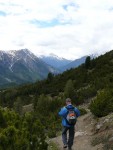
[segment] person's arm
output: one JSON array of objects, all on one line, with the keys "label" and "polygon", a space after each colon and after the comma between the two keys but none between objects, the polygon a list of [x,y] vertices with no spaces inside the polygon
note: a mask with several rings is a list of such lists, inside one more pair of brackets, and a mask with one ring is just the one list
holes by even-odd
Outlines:
[{"label": "person's arm", "polygon": [[61,108],[61,109],[58,114],[60,114],[58,115],[64,117],[65,116],[67,111],[65,107]]}]

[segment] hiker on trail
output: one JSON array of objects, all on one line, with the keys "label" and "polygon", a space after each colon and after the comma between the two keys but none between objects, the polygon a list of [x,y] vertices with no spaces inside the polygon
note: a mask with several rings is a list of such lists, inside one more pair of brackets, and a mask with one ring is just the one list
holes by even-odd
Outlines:
[{"label": "hiker on trail", "polygon": [[[66,106],[62,108],[61,109],[59,113],[59,114],[62,118],[62,127],[63,125],[62,134],[62,140],[64,145],[63,148],[67,148],[68,146],[68,150],[72,150],[72,147],[74,138],[75,130],[75,126],[77,119],[80,115],[80,111],[75,107],[71,104],[71,100],[72,99],[68,98],[66,100]],[[67,132],[69,129],[69,137],[67,141]]]}]

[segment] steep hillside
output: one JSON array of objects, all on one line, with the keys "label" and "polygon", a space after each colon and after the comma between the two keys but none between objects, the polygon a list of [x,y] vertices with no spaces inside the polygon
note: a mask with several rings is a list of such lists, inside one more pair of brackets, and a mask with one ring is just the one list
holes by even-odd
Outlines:
[{"label": "steep hillside", "polygon": [[[87,94],[84,93],[86,98],[88,93],[89,94],[91,91],[94,92],[107,86],[112,86],[113,78],[113,51],[110,52],[106,54],[92,60],[90,62],[89,66],[87,66],[84,64],[77,68],[66,71],[65,72],[50,79],[48,79],[44,81],[35,83],[36,84],[30,85],[28,87],[29,93],[32,93],[37,92],[37,88],[38,90],[38,94],[44,93],[46,94],[50,94],[57,95],[59,91],[60,92],[64,92],[64,88],[68,80],[71,79],[73,82],[76,93],[78,91],[80,95],[80,90],[77,90],[82,88],[85,93],[87,90]],[[17,90],[23,91],[23,88],[21,87]],[[27,86],[26,87],[27,89]]]},{"label": "steep hillside", "polygon": [[59,95],[60,92],[64,92],[65,89],[64,89],[68,81],[71,80],[73,85],[74,89],[72,96],[72,98],[77,100],[77,104],[81,103],[85,101],[85,99],[89,99],[91,97],[95,96],[97,93],[97,91],[108,87],[113,87],[113,51],[111,51],[107,53],[92,60],[90,60],[89,64],[86,63],[77,68],[68,70],[61,74],[54,76],[51,73],[46,80],[36,82],[36,83],[23,86],[19,86],[21,87],[15,89],[15,90],[11,89],[8,91],[6,91],[6,93],[10,91],[10,96],[12,97],[13,95],[13,99],[21,95],[25,96],[29,94],[29,95],[33,95],[48,94],[52,96],[56,96]]}]

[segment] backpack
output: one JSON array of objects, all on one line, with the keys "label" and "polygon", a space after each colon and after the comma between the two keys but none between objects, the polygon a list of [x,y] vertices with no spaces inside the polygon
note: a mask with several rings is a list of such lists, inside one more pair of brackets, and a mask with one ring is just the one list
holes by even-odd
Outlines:
[{"label": "backpack", "polygon": [[66,107],[67,111],[68,109],[67,113],[66,120],[68,123],[68,124],[73,125],[75,125],[77,120],[77,118],[76,114],[74,110],[74,108],[75,107],[71,108]]}]

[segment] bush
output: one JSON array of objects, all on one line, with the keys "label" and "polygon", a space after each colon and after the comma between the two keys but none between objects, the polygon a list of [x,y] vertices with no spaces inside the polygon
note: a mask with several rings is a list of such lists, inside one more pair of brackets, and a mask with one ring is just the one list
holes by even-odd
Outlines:
[{"label": "bush", "polygon": [[98,117],[106,116],[107,115],[111,112],[113,112],[113,93],[109,90],[104,90],[98,93],[96,98],[92,101],[90,105],[90,109],[93,114]]},{"label": "bush", "polygon": [[56,137],[56,132],[51,130],[51,131],[48,132],[48,136],[49,138],[53,138]]},{"label": "bush", "polygon": [[87,114],[87,111],[83,108],[79,108],[80,112],[80,114],[81,116]]},{"label": "bush", "polygon": [[79,104],[85,103],[83,102],[88,102],[90,98],[91,98],[96,96],[97,92],[94,86],[89,85],[89,86],[84,87],[80,89],[76,92],[77,98],[76,102],[77,106]]},{"label": "bush", "polygon": [[48,146],[46,142],[46,137],[43,125],[41,124],[40,120],[36,119],[34,114],[30,113],[26,113],[24,116],[20,116],[16,113],[13,111],[7,110],[9,109],[3,110],[5,109],[0,108],[0,144],[0,150],[29,150],[27,149],[32,150],[30,149],[37,150],[47,150],[47,146]]}]

